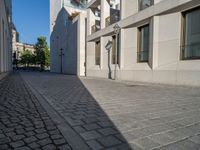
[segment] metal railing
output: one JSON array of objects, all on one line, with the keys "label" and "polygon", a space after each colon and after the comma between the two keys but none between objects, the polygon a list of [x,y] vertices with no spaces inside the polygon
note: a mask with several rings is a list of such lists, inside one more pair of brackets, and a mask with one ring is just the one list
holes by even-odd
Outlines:
[{"label": "metal railing", "polygon": [[196,43],[196,44],[187,45],[183,46],[181,46],[181,59],[183,60],[196,59],[200,59],[200,43]]},{"label": "metal railing", "polygon": [[119,21],[120,21],[120,13],[116,13],[112,15],[111,15],[105,19],[105,26],[107,27]]},{"label": "metal railing", "polygon": [[143,10],[153,5],[154,5],[154,0],[140,0],[139,3],[139,10]]},{"label": "metal railing", "polygon": [[65,6],[71,7],[77,9],[86,9],[87,1],[88,0],[64,0],[64,2],[63,2]]},{"label": "metal railing", "polygon": [[138,58],[138,62],[148,62],[149,60],[149,51],[139,51],[137,54]]},{"label": "metal railing", "polygon": [[100,30],[100,21],[98,20],[96,20],[95,23],[96,24],[91,27],[91,32],[94,33]]}]

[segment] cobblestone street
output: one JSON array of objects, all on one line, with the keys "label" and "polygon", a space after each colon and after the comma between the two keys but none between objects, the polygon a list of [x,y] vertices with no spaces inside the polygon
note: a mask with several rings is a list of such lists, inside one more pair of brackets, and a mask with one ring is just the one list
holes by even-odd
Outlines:
[{"label": "cobblestone street", "polygon": [[38,91],[54,109],[59,114],[60,118],[66,121],[65,129],[70,131],[73,130],[73,137],[65,136],[72,147],[77,145],[81,146],[80,150],[87,149],[91,149],[95,150],[102,149],[124,150],[128,149],[139,150],[157,149],[164,150],[200,150],[200,88],[163,85],[158,85],[142,83],[126,82],[115,82],[110,80],[83,78],[81,80],[76,77],[64,75],[45,73],[20,73],[27,84]]},{"label": "cobblestone street", "polygon": [[71,149],[56,126],[34,95],[24,83],[22,79],[19,75],[15,73],[7,77],[0,81],[0,150],[7,150],[11,149],[18,150],[32,150],[30,149],[39,150],[54,150],[58,149],[63,150],[69,150]]},{"label": "cobblestone street", "polygon": [[46,73],[21,72],[21,77],[18,72],[13,74],[0,80],[0,150],[7,150],[11,149],[18,150],[41,149],[48,150],[55,150],[59,149],[66,150],[70,149],[77,150],[127,150],[131,149],[136,150],[147,150],[151,149],[168,150],[200,150],[200,89],[196,87],[183,87],[164,85],[157,85],[144,83],[124,82],[117,82],[101,79],[82,78],[81,80],[74,76],[70,76]]}]

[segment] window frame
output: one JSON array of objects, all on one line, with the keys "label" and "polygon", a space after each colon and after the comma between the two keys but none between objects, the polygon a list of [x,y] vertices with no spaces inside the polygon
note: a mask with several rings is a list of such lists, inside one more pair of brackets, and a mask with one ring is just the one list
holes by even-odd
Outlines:
[{"label": "window frame", "polygon": [[[101,64],[101,42],[99,41],[95,41],[95,66],[100,66]],[[97,47],[98,49],[99,51],[99,57],[98,55],[99,61],[97,64]],[[99,49],[98,47],[98,43],[99,45]]]},{"label": "window frame", "polygon": [[[150,23],[145,24],[143,25],[138,27],[137,38],[138,36],[137,40],[138,38],[137,46],[138,44],[137,49],[137,62],[140,63],[148,63],[149,62],[149,58],[150,44]],[[142,30],[141,29],[147,26],[148,26],[149,28],[149,39],[148,52],[147,50],[148,54],[148,60],[141,60],[140,57],[142,42],[141,36]]]},{"label": "window frame", "polygon": [[184,58],[183,48],[186,47],[185,41],[186,39],[186,14],[187,14],[196,10],[199,10],[200,8],[200,6],[193,8],[182,12],[181,15],[181,36],[180,40],[181,38],[180,55],[180,60],[184,61],[191,60],[199,60],[200,58],[200,56],[196,57],[192,57]]}]

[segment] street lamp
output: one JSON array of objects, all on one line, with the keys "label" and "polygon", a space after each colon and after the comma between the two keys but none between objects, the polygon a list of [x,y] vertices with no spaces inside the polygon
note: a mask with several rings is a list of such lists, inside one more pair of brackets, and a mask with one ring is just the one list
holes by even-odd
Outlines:
[{"label": "street lamp", "polygon": [[118,56],[117,58],[118,54],[118,50],[117,52],[118,48],[118,36],[121,28],[120,27],[118,24],[114,24],[116,25],[112,28],[114,28],[114,32],[116,36],[116,44],[115,48],[116,46],[115,55],[115,71],[114,80],[116,80],[117,76],[117,66]]},{"label": "street lamp", "polygon": [[63,49],[61,47],[60,51],[60,55],[59,56],[61,57],[60,61],[61,60],[60,64],[62,65],[60,66],[61,68],[60,67],[61,73],[62,74],[63,73],[62,69],[63,70],[62,62],[62,57],[64,56]]}]

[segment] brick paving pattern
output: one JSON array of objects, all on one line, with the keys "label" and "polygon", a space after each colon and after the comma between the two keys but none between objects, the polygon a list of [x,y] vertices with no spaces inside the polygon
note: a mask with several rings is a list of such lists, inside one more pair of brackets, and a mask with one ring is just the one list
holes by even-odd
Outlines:
[{"label": "brick paving pattern", "polygon": [[59,131],[54,123],[35,97],[27,87],[22,79],[19,75],[15,73],[7,77],[0,81],[0,150],[60,150],[71,150],[70,146]]},{"label": "brick paving pattern", "polygon": [[63,75],[44,73],[45,74],[35,73],[22,73],[23,78],[27,81],[41,93],[46,96],[47,100],[68,123],[85,142],[94,150],[103,150],[107,149],[112,150],[124,150],[128,149],[139,150],[147,150],[151,149],[162,150],[200,150],[200,88],[197,88],[162,85],[157,85],[141,83],[127,82],[114,82],[109,80],[84,78],[80,80],[76,77]]}]

